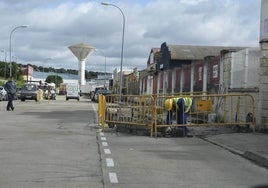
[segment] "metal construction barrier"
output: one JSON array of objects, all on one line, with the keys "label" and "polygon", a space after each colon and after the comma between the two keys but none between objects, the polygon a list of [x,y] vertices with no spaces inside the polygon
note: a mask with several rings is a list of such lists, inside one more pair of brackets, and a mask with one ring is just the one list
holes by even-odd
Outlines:
[{"label": "metal construction barrier", "polygon": [[[163,112],[157,113],[154,125],[156,125],[154,131],[155,136],[159,130],[172,127],[193,126],[238,126],[236,127],[244,126],[248,128],[252,128],[255,132],[255,112],[254,99],[251,95],[247,94],[211,94],[207,95],[181,95],[180,97],[190,97],[194,100],[189,114],[188,120],[186,124],[177,124],[176,112],[174,112],[174,118],[171,125],[165,123],[165,119],[166,121],[167,112],[161,113]],[[179,96],[161,96],[156,98],[156,105],[159,109],[164,106],[164,100],[171,98],[177,97]]]},{"label": "metal construction barrier", "polygon": [[[254,98],[248,94],[210,94],[190,95],[144,95],[140,96],[134,95],[124,95],[119,102],[119,95],[99,96],[98,113],[98,123],[103,129],[107,127],[113,127],[117,125],[133,126],[138,127],[150,132],[150,136],[157,136],[158,132],[166,131],[167,128],[176,128],[188,126],[226,126],[230,125],[235,126],[244,126],[251,128],[255,131],[255,113]],[[188,120],[186,124],[178,124],[177,122],[176,111],[173,115],[172,124],[167,124],[166,121],[167,112],[164,108],[164,103],[166,99],[174,98],[175,97],[190,97],[194,100],[189,115]]]},{"label": "metal construction barrier", "polygon": [[130,126],[134,126],[138,128],[143,129],[152,133],[153,133],[153,121],[154,117],[152,117],[155,113],[153,112],[154,108],[154,99],[151,95],[145,96],[141,96],[133,95],[123,96],[119,102],[119,95],[115,95],[103,96],[99,96],[98,113],[98,120],[99,124],[103,129],[107,127],[113,128],[118,125]]}]

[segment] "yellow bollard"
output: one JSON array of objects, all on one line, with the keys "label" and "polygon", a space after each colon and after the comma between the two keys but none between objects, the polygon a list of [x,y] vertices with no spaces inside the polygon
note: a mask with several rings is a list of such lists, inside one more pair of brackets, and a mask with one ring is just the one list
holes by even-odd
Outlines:
[{"label": "yellow bollard", "polygon": [[43,99],[43,93],[42,89],[39,89],[36,94],[36,101],[39,102]]}]

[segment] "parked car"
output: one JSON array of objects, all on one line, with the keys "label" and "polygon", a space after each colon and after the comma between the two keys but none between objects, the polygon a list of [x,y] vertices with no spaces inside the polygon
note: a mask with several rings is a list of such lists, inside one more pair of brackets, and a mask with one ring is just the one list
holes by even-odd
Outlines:
[{"label": "parked car", "polygon": [[37,84],[26,84],[22,86],[20,93],[20,100],[22,101],[29,100],[33,100],[37,101],[37,93],[39,88]]},{"label": "parked car", "polygon": [[68,101],[70,99],[76,99],[78,102],[80,99],[80,88],[78,84],[67,84],[66,91],[66,101]]},{"label": "parked car", "polygon": [[8,99],[7,98],[5,94],[4,96],[1,92],[0,94],[0,101],[4,101]]},{"label": "parked car", "polygon": [[97,90],[93,98],[93,101],[98,102],[98,95],[102,94],[103,95],[111,95],[112,93],[112,91],[110,90],[103,90],[99,89],[101,90]]},{"label": "parked car", "polygon": [[90,95],[90,99],[93,101],[95,101],[95,94],[96,94],[98,90],[107,90],[107,88],[103,86],[98,86],[93,90],[95,91],[91,91]]},{"label": "parked car", "polygon": [[0,101],[8,100],[7,99],[7,93],[3,86],[0,86]]},{"label": "parked car", "polygon": [[21,87],[17,87],[16,98],[16,99],[20,100],[21,92]]}]

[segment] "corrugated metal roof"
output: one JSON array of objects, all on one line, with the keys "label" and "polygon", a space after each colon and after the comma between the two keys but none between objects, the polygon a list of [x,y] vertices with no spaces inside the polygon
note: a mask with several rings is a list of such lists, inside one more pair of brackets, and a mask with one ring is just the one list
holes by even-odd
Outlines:
[{"label": "corrugated metal roof", "polygon": [[247,47],[232,47],[214,46],[200,46],[182,45],[167,45],[169,50],[171,54],[171,59],[182,60],[202,60],[206,57],[209,56],[218,56],[222,50],[240,50],[245,48]]}]

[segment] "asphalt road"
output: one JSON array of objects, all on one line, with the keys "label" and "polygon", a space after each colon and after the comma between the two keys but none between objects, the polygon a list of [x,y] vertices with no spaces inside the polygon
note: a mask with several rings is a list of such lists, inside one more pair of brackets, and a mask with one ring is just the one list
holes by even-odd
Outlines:
[{"label": "asphalt road", "polygon": [[1,121],[0,130],[0,188],[8,187],[13,188],[18,187],[33,188],[46,187],[55,188],[62,187],[66,188],[83,187],[88,187],[103,188],[103,177],[97,139],[96,140],[95,117],[95,113],[89,101],[82,101],[72,100],[66,101],[59,98],[55,101],[43,101],[39,103],[32,101],[20,102],[22,101],[15,101],[15,111],[5,111],[6,102],[0,102],[0,110],[1,108],[0,116]]},{"label": "asphalt road", "polygon": [[224,188],[252,187],[268,183],[268,170],[258,166],[251,162],[222,148],[195,137],[191,138],[153,138],[112,131],[100,131],[96,126],[96,114],[97,104],[84,99],[78,102],[74,100],[65,101],[64,98],[58,97],[56,101],[43,101],[39,103],[32,101],[21,102],[15,101],[15,111],[5,111],[6,102],[0,102],[0,188],[13,188],[17,187],[28,188],[66,188],[70,187],[89,188],[108,188],[113,187],[126,188],[161,188],[194,187],[203,188],[211,187]]}]

